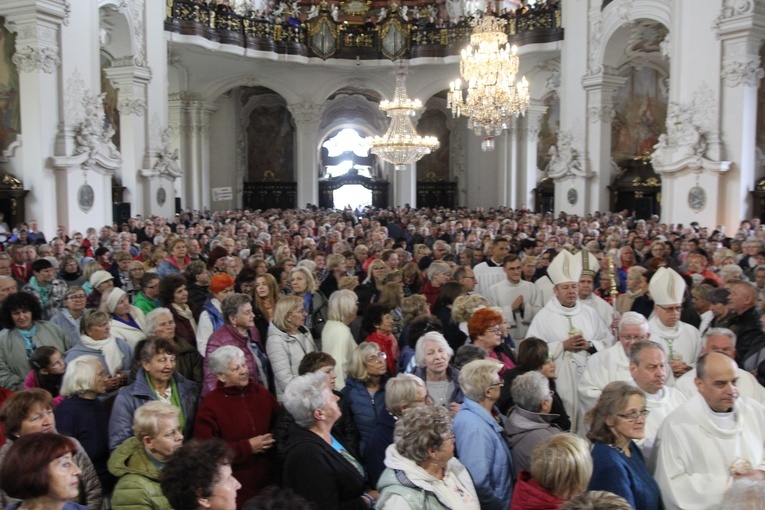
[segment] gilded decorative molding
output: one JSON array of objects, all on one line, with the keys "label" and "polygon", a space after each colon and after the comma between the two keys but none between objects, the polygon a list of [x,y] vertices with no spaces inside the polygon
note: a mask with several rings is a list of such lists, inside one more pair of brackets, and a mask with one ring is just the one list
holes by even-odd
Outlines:
[{"label": "gilded decorative molding", "polygon": [[765,76],[765,72],[761,66],[759,57],[754,57],[749,60],[744,62],[738,61],[724,63],[722,74],[723,81],[726,87],[732,88],[740,86],[754,87],[758,86],[761,79]]},{"label": "gilded decorative molding", "polygon": [[27,46],[17,50],[13,56],[12,61],[20,72],[27,72],[42,71],[48,74],[54,73],[61,63],[61,60],[57,50],[52,48],[44,48],[38,49]]}]

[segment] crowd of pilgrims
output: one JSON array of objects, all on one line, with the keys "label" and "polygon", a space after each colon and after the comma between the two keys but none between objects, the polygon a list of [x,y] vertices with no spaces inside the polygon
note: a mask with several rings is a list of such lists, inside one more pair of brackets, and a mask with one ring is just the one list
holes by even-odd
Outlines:
[{"label": "crowd of pilgrims", "polygon": [[356,509],[747,509],[762,508],[765,494],[765,335],[760,319],[765,293],[765,229],[757,219],[743,221],[736,232],[639,220],[626,211],[578,217],[508,210],[376,209],[333,211],[313,209],[278,211],[184,212],[173,219],[132,217],[127,223],[69,233],[61,226],[51,240],[32,222],[11,229],[0,221],[7,242],[0,256],[0,411],[0,501],[4,508],[106,509],[279,508]]}]

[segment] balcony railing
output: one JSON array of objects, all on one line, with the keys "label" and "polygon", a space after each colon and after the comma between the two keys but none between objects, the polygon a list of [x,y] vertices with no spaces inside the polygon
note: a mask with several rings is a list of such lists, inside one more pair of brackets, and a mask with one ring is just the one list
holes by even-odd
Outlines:
[{"label": "balcony railing", "polygon": [[[313,57],[369,60],[428,57],[442,57],[459,54],[468,42],[472,30],[467,22],[446,27],[436,27],[429,23],[405,22],[395,13],[373,27],[361,24],[336,22],[327,14],[306,22],[277,23],[251,12],[241,15],[223,8],[212,8],[197,0],[167,0],[165,30],[186,35],[200,36],[212,41],[263,51]],[[558,41],[563,39],[563,33],[560,0],[549,0],[523,12],[518,11],[506,16],[508,22],[506,28],[511,43],[519,45]],[[328,41],[326,32],[320,44],[325,54],[313,50],[319,46],[310,42],[308,27],[323,18],[331,28],[332,39]],[[394,27],[401,37],[384,39],[381,35],[389,32],[390,24],[398,20]]]}]

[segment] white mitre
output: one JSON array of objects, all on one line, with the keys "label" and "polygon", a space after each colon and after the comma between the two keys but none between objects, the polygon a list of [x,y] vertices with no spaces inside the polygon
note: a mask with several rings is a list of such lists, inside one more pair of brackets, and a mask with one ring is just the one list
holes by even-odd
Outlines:
[{"label": "white mitre", "polygon": [[566,250],[562,250],[552,261],[548,267],[547,273],[554,285],[556,285],[567,282],[578,282],[582,273],[582,269],[580,259]]},{"label": "white mitre", "polygon": [[651,279],[649,285],[649,291],[652,299],[656,305],[665,306],[682,304],[684,301],[684,295],[686,284],[683,278],[674,270],[663,267],[661,267],[656,272]]},{"label": "white mitre", "polygon": [[598,260],[588,249],[582,249],[576,256],[581,265],[581,275],[588,276],[595,278],[601,268]]}]

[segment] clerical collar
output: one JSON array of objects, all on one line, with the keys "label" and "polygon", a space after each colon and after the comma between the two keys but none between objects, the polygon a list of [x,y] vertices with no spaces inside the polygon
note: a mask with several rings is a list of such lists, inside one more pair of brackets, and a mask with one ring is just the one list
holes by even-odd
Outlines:
[{"label": "clerical collar", "polygon": [[665,390],[662,388],[654,394],[648,393],[649,392],[644,392],[646,397],[646,399],[653,401],[659,401],[664,398],[664,394]]},{"label": "clerical collar", "polygon": [[709,407],[710,416],[711,420],[715,426],[722,430],[727,430],[725,431],[733,430],[736,426],[736,417],[735,408],[731,408],[728,412],[721,413],[717,412],[710,408]]}]

